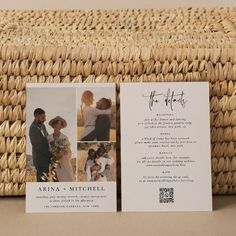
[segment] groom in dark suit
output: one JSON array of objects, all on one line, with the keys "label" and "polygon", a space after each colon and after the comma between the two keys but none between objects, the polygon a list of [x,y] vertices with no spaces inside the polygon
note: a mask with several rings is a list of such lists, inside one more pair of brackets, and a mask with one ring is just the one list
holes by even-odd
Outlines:
[{"label": "groom in dark suit", "polygon": [[49,145],[47,139],[48,134],[45,126],[44,123],[46,119],[45,111],[40,108],[36,108],[34,112],[34,116],[35,118],[30,127],[29,132],[30,139],[32,146],[32,150],[33,162],[35,166],[37,173],[37,181],[40,182],[44,182],[48,180],[44,178],[43,179],[44,173],[47,174],[49,173],[49,166],[51,162],[51,159],[52,155],[49,150]]},{"label": "groom in dark suit", "polygon": [[111,119],[109,115],[99,115],[96,120],[95,125],[95,129],[83,138],[82,137],[81,141],[91,141],[95,140],[100,141],[109,141],[110,137],[110,136]]}]

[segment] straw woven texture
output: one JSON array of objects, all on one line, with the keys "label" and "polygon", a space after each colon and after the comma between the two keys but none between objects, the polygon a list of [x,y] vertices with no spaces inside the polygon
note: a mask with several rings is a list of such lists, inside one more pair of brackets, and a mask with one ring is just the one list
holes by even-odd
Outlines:
[{"label": "straw woven texture", "polygon": [[139,10],[38,11],[0,11],[0,176],[0,195],[25,195],[25,169],[26,163],[25,152],[25,105],[26,101],[25,88],[26,82],[48,82],[52,83],[65,82],[96,82],[117,82],[117,100],[119,105],[119,83],[124,82],[192,81],[210,81],[211,131],[212,153],[212,174],[213,194],[225,194],[236,193],[236,8],[211,8],[207,9],[185,8],[183,9]]}]

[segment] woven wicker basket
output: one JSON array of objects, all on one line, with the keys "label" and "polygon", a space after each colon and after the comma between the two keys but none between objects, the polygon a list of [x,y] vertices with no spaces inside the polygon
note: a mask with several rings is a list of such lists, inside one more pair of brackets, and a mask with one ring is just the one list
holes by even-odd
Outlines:
[{"label": "woven wicker basket", "polygon": [[124,82],[193,81],[210,81],[211,131],[212,153],[212,172],[213,194],[225,194],[236,193],[236,8],[183,8],[185,9],[134,10],[42,11],[0,11],[0,157],[0,195],[25,195],[25,169],[26,163],[25,152],[25,105],[26,101],[25,86],[27,82],[73,83],[91,82],[98,83],[113,82],[117,83],[117,100],[119,105],[119,83]]}]

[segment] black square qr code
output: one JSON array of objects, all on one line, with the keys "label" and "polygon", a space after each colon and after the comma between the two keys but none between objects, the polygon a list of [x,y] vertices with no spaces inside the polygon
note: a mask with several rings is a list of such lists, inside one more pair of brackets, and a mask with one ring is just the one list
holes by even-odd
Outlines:
[{"label": "black square qr code", "polygon": [[174,188],[159,188],[159,202],[162,203],[174,203]]}]

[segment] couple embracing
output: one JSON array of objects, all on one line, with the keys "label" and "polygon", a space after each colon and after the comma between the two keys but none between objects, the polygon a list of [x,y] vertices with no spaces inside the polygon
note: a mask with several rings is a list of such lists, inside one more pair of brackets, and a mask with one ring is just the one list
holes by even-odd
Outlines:
[{"label": "couple embracing", "polygon": [[110,156],[109,156],[104,143],[103,142],[97,149],[97,150],[90,148],[88,151],[88,155],[84,170],[85,170],[86,174],[86,181],[98,181],[103,182],[107,181],[107,176],[110,171],[110,168],[111,166],[114,162],[113,158]]},{"label": "couple embracing", "polygon": [[84,124],[84,129],[82,134],[80,138],[80,141],[95,141],[93,140],[102,141],[109,141],[110,137],[111,119],[112,111],[111,113],[112,102],[111,100],[103,97],[96,102],[96,107],[92,107],[94,100],[94,95],[92,91],[88,90],[87,90],[83,92],[81,99],[81,111],[82,117]]},{"label": "couple embracing", "polygon": [[49,121],[49,125],[53,128],[53,134],[48,134],[46,127],[44,124],[46,120],[46,115],[44,110],[40,108],[34,109],[34,120],[30,127],[29,133],[30,139],[32,146],[32,152],[33,162],[37,172],[37,181],[40,182],[50,181],[49,172],[52,174],[53,181],[65,182],[69,182],[74,181],[73,172],[71,162],[71,158],[72,154],[69,140],[67,136],[60,131],[67,126],[67,123],[62,117],[58,116],[55,117]]}]

